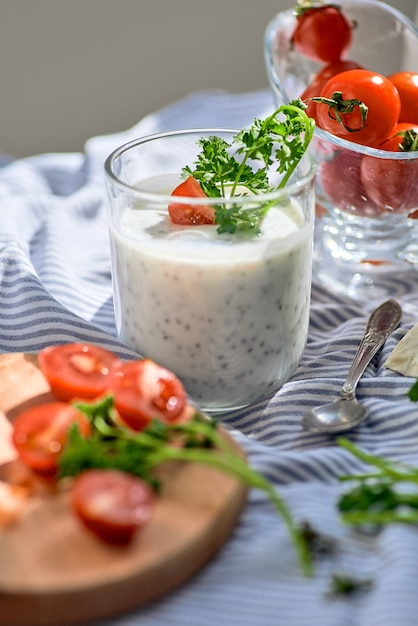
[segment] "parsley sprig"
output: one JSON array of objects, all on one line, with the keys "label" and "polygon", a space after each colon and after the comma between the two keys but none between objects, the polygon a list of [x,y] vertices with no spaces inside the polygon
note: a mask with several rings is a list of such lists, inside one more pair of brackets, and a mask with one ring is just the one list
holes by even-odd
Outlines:
[{"label": "parsley sprig", "polygon": [[357,525],[379,525],[399,522],[397,523],[418,524],[418,468],[413,466],[389,461],[380,456],[371,454],[362,450],[345,438],[339,438],[336,442],[360,460],[374,468],[372,471],[354,475],[345,475],[340,477],[340,481],[351,481],[355,483],[351,489],[341,496],[338,505],[343,521],[348,524]]},{"label": "parsley sprig", "polygon": [[91,404],[74,403],[89,418],[92,428],[91,434],[87,439],[81,435],[77,426],[73,426],[69,433],[68,442],[59,462],[59,478],[75,476],[84,470],[92,468],[115,469],[131,473],[144,479],[157,489],[159,484],[155,469],[166,461],[183,461],[204,464],[231,475],[248,487],[259,489],[265,493],[285,524],[294,547],[302,571],[307,576],[312,574],[312,563],[310,551],[303,533],[295,522],[286,504],[274,486],[261,474],[252,468],[219,431],[218,423],[197,412],[189,422],[178,424],[167,424],[155,418],[144,430],[137,432],[122,426],[116,421],[112,395]]},{"label": "parsley sprig", "polygon": [[[256,118],[251,126],[238,132],[230,143],[218,136],[203,138],[198,141],[201,151],[197,157],[193,167],[185,166],[182,171],[184,177],[192,176],[198,180],[208,197],[232,197],[242,195],[242,188],[249,194],[270,192],[285,187],[307,149],[314,133],[314,122],[305,112],[306,106],[299,98],[278,108],[264,120]],[[227,208],[221,203],[216,207],[215,221],[218,225],[217,233],[233,233],[237,230],[258,233],[263,218],[275,202],[267,201],[251,209],[244,208],[238,203],[233,203]],[[269,180],[269,170],[273,164],[277,164],[276,171],[283,175],[278,185],[272,186]]]}]

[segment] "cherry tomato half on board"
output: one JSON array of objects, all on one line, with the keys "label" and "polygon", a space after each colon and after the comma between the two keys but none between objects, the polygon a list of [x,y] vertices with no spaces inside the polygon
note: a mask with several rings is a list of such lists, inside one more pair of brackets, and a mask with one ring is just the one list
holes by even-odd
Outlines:
[{"label": "cherry tomato half on board", "polygon": [[[183,225],[190,225],[215,224],[215,208],[203,205],[184,204],[174,202],[169,204],[168,211],[171,221],[176,224]],[[197,180],[190,175],[186,180],[175,188],[171,195],[174,196],[180,196],[189,198],[203,198],[208,197]]]},{"label": "cherry tomato half on board", "polygon": [[327,63],[337,61],[348,51],[352,40],[352,26],[339,7],[331,4],[327,5],[317,6],[313,3],[311,7],[306,3],[307,7],[297,7],[295,12],[297,17],[295,26],[291,38],[291,42],[296,50],[312,60]]},{"label": "cherry tomato half on board", "polygon": [[154,499],[154,493],[148,484],[143,480],[130,474],[114,470],[100,469],[91,469],[83,472],[77,476],[74,482],[71,494],[71,504],[76,514],[86,527],[103,541],[121,546],[127,544],[132,540],[135,533],[147,523],[152,514]]},{"label": "cherry tomato half on board", "polygon": [[181,382],[172,372],[148,359],[125,362],[113,371],[109,384],[109,392],[113,394],[116,408],[124,422],[134,430],[142,430],[154,417],[168,423],[183,421],[189,416],[186,392]]},{"label": "cherry tomato half on board", "polygon": [[418,123],[418,74],[413,72],[401,71],[388,76],[389,80],[394,84],[398,91],[401,102],[401,110],[399,118],[399,122]]},{"label": "cherry tomato half on board", "polygon": [[12,438],[13,443],[23,463],[35,471],[48,473],[56,471],[60,455],[66,443],[69,429],[73,424],[77,424],[82,435],[88,437],[91,431],[90,423],[87,417],[71,405],[64,402],[53,402],[31,407],[19,414],[13,423],[14,427]]},{"label": "cherry tomato half on board", "polygon": [[38,354],[38,362],[41,370],[48,382],[55,397],[64,401],[70,401],[76,398],[89,400],[97,397],[105,391],[112,368],[120,363],[119,358],[111,352],[93,344],[77,343],[73,343],[47,347]]},{"label": "cherry tomato half on board", "polygon": [[[316,110],[316,120],[319,127],[335,135],[356,143],[373,147],[377,147],[380,143],[390,136],[398,120],[401,105],[398,91],[391,81],[383,75],[364,69],[351,69],[338,74],[329,79],[322,89],[320,97],[333,100],[336,94],[341,94],[342,104],[351,100],[353,105],[351,112],[341,112],[341,107],[334,108],[325,103],[317,103]],[[367,108],[367,115],[363,120],[361,107],[358,103],[363,103]],[[340,120],[338,118],[337,108],[339,110]]]}]

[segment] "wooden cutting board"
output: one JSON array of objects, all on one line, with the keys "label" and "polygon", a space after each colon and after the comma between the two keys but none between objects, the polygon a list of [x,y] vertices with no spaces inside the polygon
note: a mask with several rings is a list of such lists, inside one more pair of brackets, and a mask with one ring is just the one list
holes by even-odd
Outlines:
[{"label": "wooden cutting board", "polygon": [[[233,531],[246,500],[246,488],[231,477],[210,468],[195,464],[180,463],[160,468],[163,488],[150,523],[139,533],[131,546],[123,548],[105,545],[85,530],[69,508],[68,492],[32,498],[24,514],[13,524],[0,529],[0,626],[59,626],[106,618],[156,600],[177,588],[201,568],[221,547]],[[10,443],[11,422],[23,407],[51,399],[49,388],[38,367],[35,355],[15,354],[0,355],[0,463],[11,462],[2,466],[3,472],[13,465],[14,451]],[[225,430],[224,437],[234,443]]]}]

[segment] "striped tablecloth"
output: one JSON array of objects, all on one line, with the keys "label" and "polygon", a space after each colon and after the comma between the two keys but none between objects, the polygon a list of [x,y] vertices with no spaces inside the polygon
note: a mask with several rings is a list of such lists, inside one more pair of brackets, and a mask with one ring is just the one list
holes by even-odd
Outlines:
[{"label": "striped tablecloth", "polygon": [[[247,451],[251,464],[274,481],[296,518],[310,523],[338,540],[339,550],[332,556],[318,562],[314,578],[305,580],[298,569],[286,530],[262,494],[251,491],[248,504],[230,541],[204,569],[173,594],[143,609],[99,624],[109,626],[212,626],[219,623],[231,626],[411,626],[418,623],[418,529],[393,524],[372,537],[355,533],[340,523],[335,503],[343,488],[337,479],[340,474],[363,470],[362,464],[336,445],[332,437],[310,434],[301,429],[301,417],[306,407],[322,403],[339,392],[369,315],[377,302],[362,303],[331,293],[314,282],[308,343],[301,364],[292,379],[273,397],[250,408],[226,415],[224,421]],[[81,154],[47,154],[14,161],[0,167],[0,352],[38,350],[50,344],[80,340],[98,343],[126,357],[133,356],[115,337],[104,188],[103,163],[106,156],[120,144],[141,135],[184,127],[221,126],[240,127],[274,110],[268,91],[239,94],[212,91],[198,92],[143,119],[135,127],[117,135],[91,138]],[[395,374],[382,365],[398,341],[418,320],[418,282],[412,274],[410,284],[400,283],[397,297],[404,310],[401,325],[389,339],[382,352],[373,360],[359,386],[358,395],[371,413],[367,421],[349,436],[356,444],[374,453],[418,464],[418,409],[405,395],[414,380]],[[363,578],[372,578],[375,584],[367,593],[349,598],[329,599],[327,592],[332,572]]]}]

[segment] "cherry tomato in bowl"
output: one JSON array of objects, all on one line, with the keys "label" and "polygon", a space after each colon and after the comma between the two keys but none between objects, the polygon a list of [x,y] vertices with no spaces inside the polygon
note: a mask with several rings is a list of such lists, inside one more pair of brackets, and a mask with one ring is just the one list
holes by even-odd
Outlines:
[{"label": "cherry tomato in bowl", "polygon": [[291,38],[291,42],[297,51],[311,60],[327,63],[337,61],[348,51],[352,41],[352,26],[340,8],[333,4],[325,4],[321,6],[309,6],[298,9],[296,23]]},{"label": "cherry tomato in bowl", "polygon": [[319,175],[322,189],[325,195],[325,204],[330,202],[340,210],[360,216],[375,217],[381,214],[381,210],[367,194],[365,187],[361,178],[361,166],[363,155],[354,151],[341,149],[335,151],[331,158],[328,158],[321,163],[319,167]]},{"label": "cherry tomato in bowl", "polygon": [[130,474],[116,470],[102,469],[90,469],[83,472],[76,477],[71,492],[71,502],[73,509],[86,528],[102,540],[108,543],[118,545],[125,545],[131,542],[135,533],[147,523],[152,515],[154,500],[154,494],[150,486],[143,480]]},{"label": "cherry tomato in bowl", "polygon": [[[333,100],[336,93],[340,94],[343,101],[353,101],[353,108],[348,112],[339,112],[340,120],[335,108],[326,103],[317,102],[316,111],[316,120],[319,127],[335,136],[343,138],[352,142],[372,147],[378,147],[380,143],[390,136],[399,118],[401,104],[399,94],[393,83],[386,77],[378,73],[363,69],[351,69],[335,75],[327,81],[321,90],[320,98]],[[367,114],[364,120],[361,108],[358,103],[363,103],[367,108]]]},{"label": "cherry tomato in bowl", "polygon": [[[381,143],[379,148],[386,151],[400,152],[417,151],[418,149],[418,123],[400,122],[394,128],[391,136]],[[412,130],[412,136],[410,133]]]},{"label": "cherry tomato in bowl", "polygon": [[399,71],[388,76],[389,80],[394,84],[398,91],[401,103],[401,109],[399,117],[399,122],[418,123],[418,73],[406,71]]},{"label": "cherry tomato in bowl", "polygon": [[38,354],[38,362],[41,370],[50,385],[53,395],[58,399],[64,401],[70,401],[77,398],[91,400],[105,392],[112,369],[120,363],[120,359],[113,353],[96,345],[84,343],[72,343],[47,347]]},{"label": "cherry tomato in bowl", "polygon": [[299,97],[304,101],[307,107],[306,114],[314,119],[316,118],[316,102],[311,98],[319,97],[323,87],[330,78],[344,71],[351,69],[363,69],[359,63],[349,60],[339,60],[327,64],[312,77],[312,79],[303,92]]},{"label": "cherry tomato in bowl", "polygon": [[[361,164],[361,179],[367,194],[383,211],[399,213],[414,211],[418,208],[418,159],[382,158],[370,155],[364,155]],[[398,155],[402,152],[401,145],[405,142],[405,152],[408,153],[408,135],[403,139],[403,134],[413,131],[418,132],[418,125],[406,123],[399,123],[395,127],[392,135],[380,145],[382,150],[393,152]],[[415,147],[417,139],[414,132],[414,137],[411,147]]]},{"label": "cherry tomato in bowl", "polygon": [[77,424],[82,435],[88,437],[91,431],[90,422],[86,416],[71,405],[64,402],[51,402],[45,404],[37,405],[27,409],[18,415],[13,424],[12,441],[22,462],[35,471],[48,473],[57,471],[59,459],[67,440],[69,429],[73,424]]},{"label": "cherry tomato in bowl", "polygon": [[181,382],[172,372],[148,359],[136,361],[129,361],[121,364],[113,370],[109,383],[109,392],[113,394],[116,408],[124,422],[134,430],[142,430],[155,417],[167,423],[175,423],[187,419],[190,414],[186,392]]}]

